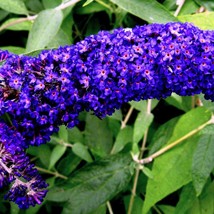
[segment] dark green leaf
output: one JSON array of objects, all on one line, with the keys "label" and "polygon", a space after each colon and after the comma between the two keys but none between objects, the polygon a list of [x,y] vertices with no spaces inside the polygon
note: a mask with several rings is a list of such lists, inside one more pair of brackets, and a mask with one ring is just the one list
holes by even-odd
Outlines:
[{"label": "dark green leaf", "polygon": [[175,208],[175,207],[168,205],[159,205],[158,208],[165,214],[174,214]]},{"label": "dark green leaf", "polygon": [[[199,142],[196,148],[196,150],[193,157],[192,170],[192,176],[194,187],[196,191],[197,195],[200,195],[205,184],[208,178],[214,167],[214,154],[213,156],[214,148],[214,137],[213,130],[214,126],[210,124],[210,126],[205,128],[202,135],[199,140]],[[210,130],[210,132],[206,134],[206,130]]]},{"label": "dark green leaf", "polygon": [[178,204],[176,206],[176,210],[175,208],[174,214],[181,214],[179,213],[187,214],[187,211],[193,206],[194,202],[196,199],[196,193],[192,184],[192,182],[188,184],[183,187],[181,192]]},{"label": "dark green leaf", "polygon": [[176,17],[175,17],[162,5],[155,0],[131,0],[133,1],[127,0],[109,0],[112,2],[116,4],[123,9],[132,14],[140,18],[149,22],[150,23],[155,23],[153,22],[160,23],[166,23],[172,21],[177,21]]},{"label": "dark green leaf", "polygon": [[76,169],[79,164],[80,164],[81,160],[78,156],[74,155],[72,151],[69,151],[67,155],[59,161],[59,164],[57,164],[57,168],[60,173],[67,176]]},{"label": "dark green leaf", "polygon": [[85,135],[85,140],[86,144],[90,149],[93,153],[101,157],[102,157],[110,153],[112,147],[113,141],[112,133],[111,132],[108,128],[108,122],[107,118],[102,120],[101,120],[94,116],[90,114],[87,114],[86,120]]},{"label": "dark green leaf", "polygon": [[[140,197],[136,196],[135,197],[132,210],[132,214],[141,214],[143,209],[143,201]],[[124,201],[126,209],[128,212],[128,208],[130,200],[130,196],[126,196],[125,198],[124,196]]]},{"label": "dark green leaf", "polygon": [[21,0],[0,0],[0,8],[1,8],[12,13],[19,14],[23,14],[27,15],[28,13],[27,9],[23,1]]},{"label": "dark green leaf", "polygon": [[62,187],[56,188],[50,191],[47,196],[47,199],[58,202],[66,202],[62,213],[65,214],[75,213],[76,214],[89,213],[98,208],[98,207],[112,198],[124,189],[130,181],[132,173],[132,157],[128,154],[119,154],[103,159],[99,160],[87,165],[78,171],[72,176],[68,180]]},{"label": "dark green leaf", "polygon": [[63,19],[63,15],[61,11],[59,10],[52,9],[48,9],[41,12],[40,12],[33,25],[28,38],[26,50],[28,52],[44,48],[48,45],[49,41],[51,41],[57,33],[60,28]]}]

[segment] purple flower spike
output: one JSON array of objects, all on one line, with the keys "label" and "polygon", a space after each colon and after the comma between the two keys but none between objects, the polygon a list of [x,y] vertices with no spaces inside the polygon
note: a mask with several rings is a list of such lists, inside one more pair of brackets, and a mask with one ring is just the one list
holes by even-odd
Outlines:
[{"label": "purple flower spike", "polygon": [[[5,130],[5,134],[0,136],[0,188],[11,183],[13,183],[9,191],[5,196],[5,199],[9,199],[9,200],[14,202],[20,207],[18,208],[25,209],[30,207],[28,206],[34,206],[37,204],[41,204],[47,192],[47,185],[38,173],[38,172],[30,162],[29,158],[26,155],[23,149],[17,146],[21,144],[22,138],[12,138],[12,136],[18,136],[17,134],[12,134],[14,132],[2,122],[0,124],[1,130]],[[6,135],[10,133],[11,135]]]}]

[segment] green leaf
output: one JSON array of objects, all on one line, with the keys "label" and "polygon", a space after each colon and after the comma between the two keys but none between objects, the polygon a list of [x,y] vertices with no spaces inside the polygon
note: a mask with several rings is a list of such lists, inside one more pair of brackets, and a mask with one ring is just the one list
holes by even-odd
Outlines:
[{"label": "green leaf", "polygon": [[136,144],[141,140],[144,135],[145,132],[148,127],[149,127],[153,120],[153,114],[150,113],[150,114],[144,111],[140,112],[139,112],[134,124],[133,137],[133,143]]},{"label": "green leaf", "polygon": [[[192,168],[192,177],[195,190],[196,190],[197,196],[201,194],[203,188],[208,178],[214,167],[214,157],[213,153],[214,149],[214,142],[213,125],[210,125],[203,130],[203,133],[199,140],[199,142],[196,148],[196,150],[193,157]],[[206,134],[206,130],[210,130],[210,132]]]},{"label": "green leaf", "polygon": [[[136,195],[134,199],[133,207],[132,209],[132,213],[130,214],[141,214],[143,209],[143,200],[139,197]],[[126,196],[125,195],[124,200],[126,211],[127,214],[128,212],[128,208],[130,200],[130,196]]]},{"label": "green leaf", "polygon": [[84,141],[83,135],[81,131],[76,127],[71,128],[73,129],[67,129],[68,133],[68,142],[72,143],[76,143],[78,142],[83,143]]},{"label": "green leaf", "polygon": [[62,1],[60,0],[42,0],[42,4],[44,5],[45,9],[48,9],[53,8],[61,4]]},{"label": "green leaf", "polygon": [[12,19],[7,19],[1,26],[0,28],[17,31],[28,31],[30,30],[32,26],[32,22],[28,20],[12,25],[11,24],[16,22],[16,21],[20,19],[21,18],[10,18]]},{"label": "green leaf", "polygon": [[63,126],[60,126],[60,128],[58,132],[58,135],[61,141],[62,139],[64,142],[68,142],[68,131],[66,126],[65,125],[61,125]]},{"label": "green leaf", "polygon": [[205,106],[205,107],[213,112],[214,112],[214,103],[209,100],[207,100],[205,99],[203,94],[199,94],[201,95],[198,95],[198,100],[199,98],[198,102],[202,102],[203,106]]},{"label": "green leaf", "polygon": [[[181,144],[166,152],[162,155],[156,158],[153,165],[152,170],[153,175],[155,179],[149,179],[146,189],[147,194],[146,195],[144,207],[144,213],[148,212],[149,209],[157,202],[162,199],[166,196],[175,191],[192,180],[191,170],[192,166],[192,160],[194,148],[197,146],[198,139],[197,135],[193,135],[193,137],[187,139]],[[181,116],[176,125],[173,132],[172,136],[166,144],[168,145],[175,141],[183,139],[184,136],[188,134],[198,130],[199,127],[203,125],[210,120],[211,116],[211,112],[205,108],[201,107],[192,110]]]},{"label": "green leaf", "polygon": [[214,28],[214,12],[206,12],[202,13],[199,13],[191,15],[187,15],[179,16],[178,17],[181,22],[190,22],[197,26],[198,27],[204,30],[213,30]]},{"label": "green leaf", "polygon": [[175,208],[175,207],[167,205],[159,205],[158,208],[163,212],[161,213],[168,214],[174,214]]},{"label": "green leaf", "polygon": [[205,7],[206,9],[210,11],[214,10],[214,4],[213,0],[195,0],[195,2],[201,6]]},{"label": "green leaf", "polygon": [[88,5],[94,1],[95,0],[87,0],[82,6],[84,7]]},{"label": "green leaf", "polygon": [[172,21],[177,21],[177,18],[172,15],[166,8],[155,0],[131,0],[133,1],[127,0],[109,0],[112,2],[116,4],[123,9],[132,14],[150,23],[166,23]]},{"label": "green leaf", "polygon": [[49,169],[52,169],[55,165],[58,160],[62,157],[66,150],[66,147],[61,145],[56,145],[53,150],[51,154],[50,160]]},{"label": "green leaf", "polygon": [[63,186],[50,190],[47,196],[47,200],[60,202],[66,201],[62,214],[68,214],[73,213],[78,214],[85,213],[89,213],[97,209],[101,205],[111,199],[127,187],[132,175],[132,159],[130,154],[116,154],[102,159],[89,164],[82,168],[69,178]]},{"label": "green leaf", "polygon": [[117,136],[111,152],[113,154],[115,154],[119,152],[124,148],[126,144],[132,142],[133,130],[134,129],[130,126],[126,126],[125,128],[121,129]]},{"label": "green leaf", "polygon": [[188,96],[180,96],[174,93],[171,93],[173,94],[169,97],[165,99],[166,102],[175,107],[186,112],[190,110],[192,108],[191,104],[192,106],[192,97]]},{"label": "green leaf", "polygon": [[182,213],[186,214],[189,209],[193,206],[194,202],[196,199],[196,194],[194,188],[192,184],[192,182],[188,184],[183,187],[180,195],[179,201],[176,206],[176,208],[174,212],[174,214],[178,214]]},{"label": "green leaf", "polygon": [[142,169],[141,169],[146,176],[152,179],[153,179],[153,175],[151,170],[148,168],[144,166],[142,166]]},{"label": "green leaf", "polygon": [[94,116],[90,114],[87,114],[86,120],[85,133],[85,142],[86,144],[94,154],[99,156],[101,157],[105,156],[110,153],[112,147],[113,141],[113,137],[111,132],[108,127],[108,119],[106,118],[102,120],[101,120]]},{"label": "green leaf", "polygon": [[40,12],[33,25],[28,38],[26,50],[28,52],[40,49],[45,48],[48,44],[54,37],[57,33],[60,28],[61,22],[62,24],[63,16],[62,11],[53,9],[49,9],[41,12]]},{"label": "green leaf", "polygon": [[5,50],[7,50],[12,53],[19,54],[23,54],[25,51],[25,49],[21,47],[11,46],[2,46],[4,47],[0,47],[0,49]]},{"label": "green leaf", "polygon": [[84,7],[82,7],[82,5],[78,7],[75,9],[75,13],[82,15],[86,14],[90,14],[98,12],[104,11],[107,9],[102,5],[97,3],[97,2],[93,2]]},{"label": "green leaf", "polygon": [[67,176],[76,169],[79,164],[80,164],[81,160],[78,156],[76,156],[70,149],[67,153],[66,151],[66,156],[64,155],[57,165],[57,169],[59,172],[60,173]]},{"label": "green leaf", "polygon": [[199,5],[194,2],[196,1],[192,0],[189,0],[185,1],[179,13],[179,15],[183,15],[197,13],[195,12],[199,9]]},{"label": "green leaf", "polygon": [[21,0],[0,0],[0,8],[1,8],[12,13],[19,14],[23,14],[27,15],[28,13],[27,9],[23,1]]},{"label": "green leaf", "polygon": [[84,145],[80,143],[76,143],[72,146],[72,150],[74,154],[75,154],[84,160],[88,162],[92,162],[93,161],[89,152],[88,151],[87,147]]},{"label": "green leaf", "polygon": [[151,150],[150,148],[149,155],[150,155],[157,151],[166,144],[171,137],[173,133],[174,129],[175,126],[179,118],[179,116],[168,121],[159,127],[155,133],[152,138],[151,145]]}]

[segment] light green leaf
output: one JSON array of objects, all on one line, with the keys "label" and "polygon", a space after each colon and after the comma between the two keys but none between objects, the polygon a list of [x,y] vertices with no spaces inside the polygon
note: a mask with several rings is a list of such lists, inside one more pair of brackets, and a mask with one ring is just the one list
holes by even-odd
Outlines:
[{"label": "light green leaf", "polygon": [[42,0],[42,4],[44,5],[45,9],[48,9],[53,8],[61,4],[62,1],[60,0]]},{"label": "light green leaf", "polygon": [[27,9],[23,1],[21,0],[0,0],[0,8],[1,8],[9,12],[17,14],[23,14],[27,15],[28,13]]},{"label": "light green leaf", "polygon": [[[154,178],[148,180],[148,183],[146,189],[147,194],[146,195],[144,207],[144,213],[147,213],[150,208],[157,202],[162,199],[166,196],[175,191],[192,180],[191,170],[192,166],[192,160],[194,148],[197,146],[198,139],[198,135],[192,135],[192,137],[187,139],[181,144],[166,152],[162,155],[156,158],[153,165],[152,171]],[[211,117],[211,112],[205,108],[201,107],[192,110],[181,116],[176,125],[173,132],[172,136],[166,144],[166,146],[176,141],[180,140],[189,133],[194,133],[194,131],[198,131],[198,129],[209,121]]]},{"label": "light green leaf", "polygon": [[212,0],[195,0],[195,2],[201,6],[202,6],[208,10],[210,11],[214,10],[214,1]]},{"label": "light green leaf", "polygon": [[45,48],[48,44],[54,37],[57,33],[60,28],[63,19],[63,15],[61,11],[59,10],[52,9],[48,9],[41,12],[40,12],[33,25],[28,38],[26,50],[28,52],[40,49]]},{"label": "light green leaf", "polygon": [[110,153],[112,146],[113,142],[113,138],[112,133],[108,128],[108,119],[106,118],[102,120],[101,120],[94,116],[90,114],[87,114],[86,120],[85,133],[85,142],[86,144],[93,153],[98,156],[103,157]]},{"label": "light green leaf", "polygon": [[141,112],[139,112],[134,124],[133,137],[133,143],[136,144],[141,140],[144,135],[145,132],[148,127],[149,127],[153,120],[153,114],[148,114],[147,112],[143,111]]},{"label": "light green leaf", "polygon": [[166,144],[171,137],[173,133],[174,129],[175,126],[179,118],[179,116],[168,121],[159,127],[155,133],[152,138],[151,144],[151,148],[149,152],[149,156],[150,155],[157,151]]},{"label": "light green leaf", "polygon": [[17,23],[15,22],[21,18],[10,18],[12,19],[8,19],[1,25],[0,29],[5,29],[17,31],[28,31],[30,30],[32,26],[32,22],[28,20],[27,20],[23,22],[18,23],[13,25],[10,24],[15,23]]},{"label": "light green leaf", "polygon": [[143,100],[139,101],[132,101],[128,103],[135,109],[139,111],[146,111],[147,107],[147,101],[146,100]]},{"label": "light green leaf", "polygon": [[62,139],[64,142],[68,142],[68,131],[66,126],[65,125],[61,125],[63,126],[60,126],[60,128],[58,132],[58,135],[61,141]]},{"label": "light green leaf", "polygon": [[88,0],[83,4],[83,8],[84,7],[88,5],[94,1],[95,0]]},{"label": "light green leaf", "polygon": [[[208,178],[214,167],[214,154],[213,156],[214,148],[214,137],[213,130],[214,126],[210,125],[203,130],[203,133],[199,140],[199,142],[196,148],[196,150],[193,157],[192,168],[192,177],[195,190],[196,190],[197,196],[201,194],[203,188]],[[206,130],[210,130],[210,133],[206,133]]]},{"label": "light green leaf", "polygon": [[2,46],[4,47],[0,47],[1,50],[7,50],[12,53],[19,54],[23,54],[25,51],[25,49],[21,47],[11,46]]},{"label": "light green leaf", "polygon": [[130,126],[126,126],[125,128],[121,129],[117,136],[111,152],[112,154],[116,154],[117,153],[123,149],[127,143],[132,142],[133,130],[134,129]]},{"label": "light green leaf", "polygon": [[145,175],[150,178],[153,179],[153,176],[152,171],[148,168],[144,166],[143,166],[141,170],[142,170]]},{"label": "light green leaf", "polygon": [[55,165],[58,160],[62,157],[66,150],[66,147],[61,145],[56,145],[53,150],[51,154],[50,160],[49,169],[52,169]]},{"label": "light green leaf", "polygon": [[62,214],[69,214],[74,213],[76,214],[89,213],[97,209],[101,205],[111,199],[127,187],[132,175],[132,159],[130,154],[117,154],[94,162],[87,165],[78,171],[68,179],[64,185],[60,187],[50,190],[47,196],[47,200],[58,202],[66,201]]},{"label": "light green leaf", "polygon": [[163,212],[161,213],[168,214],[174,214],[175,208],[175,207],[168,205],[159,205],[158,208]]},{"label": "light green leaf", "polygon": [[84,160],[88,162],[92,162],[93,161],[89,152],[88,151],[87,147],[80,143],[76,143],[72,146],[72,150],[74,154],[75,154]]},{"label": "light green leaf", "polygon": [[181,22],[190,22],[197,26],[198,27],[204,30],[213,30],[214,28],[214,12],[206,12],[202,13],[199,13],[191,15],[187,15],[179,16],[178,17]]},{"label": "light green leaf", "polygon": [[68,142],[72,143],[76,143],[78,142],[83,143],[84,141],[83,135],[81,131],[76,127],[71,128],[73,129],[67,129],[68,133]]},{"label": "light green leaf", "polygon": [[177,18],[172,15],[166,8],[155,0],[131,0],[133,1],[127,0],[109,0],[112,2],[116,4],[123,9],[132,14],[150,23],[166,23],[172,21],[177,21]]},{"label": "light green leaf", "polygon": [[183,97],[178,95],[174,93],[171,93],[173,94],[169,97],[165,99],[166,102],[175,107],[186,112],[190,110],[192,108],[191,103],[192,105],[192,97],[188,96]]}]

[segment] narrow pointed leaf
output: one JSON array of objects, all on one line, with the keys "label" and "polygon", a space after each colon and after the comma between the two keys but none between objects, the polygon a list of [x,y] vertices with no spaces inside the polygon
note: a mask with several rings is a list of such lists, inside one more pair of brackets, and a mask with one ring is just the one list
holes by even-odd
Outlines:
[{"label": "narrow pointed leaf", "polygon": [[155,0],[110,0],[112,2],[116,4],[121,8],[134,15],[140,18],[149,22],[150,23],[155,23],[153,22],[160,23],[166,23],[172,21],[177,21],[177,18],[172,15],[166,8]]},{"label": "narrow pointed leaf", "polygon": [[40,49],[44,48],[48,45],[49,41],[51,41],[57,33],[60,28],[61,22],[62,24],[63,16],[62,11],[53,9],[47,9],[49,10],[44,10],[40,12],[34,23],[30,32],[29,35],[27,43],[26,51],[29,52]]},{"label": "narrow pointed leaf", "polygon": [[[206,130],[210,129],[212,131],[208,133],[205,133],[200,137],[199,142],[193,157],[192,170],[192,175],[194,187],[196,191],[197,195],[200,195],[205,184],[206,183],[208,178],[214,167],[214,154],[213,156],[214,148],[214,138],[213,129],[213,125],[209,126]],[[206,132],[205,129],[204,132]]]}]

